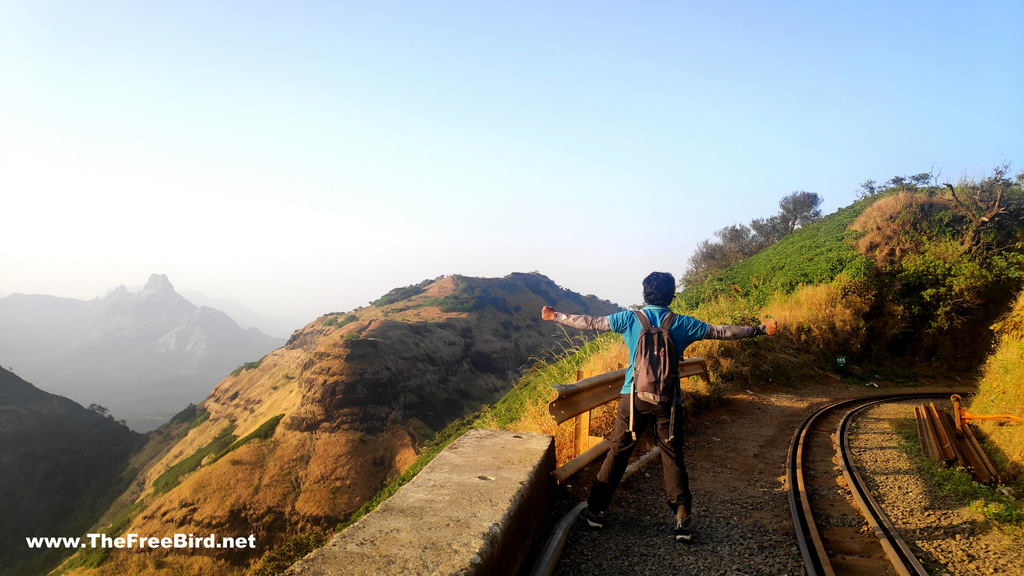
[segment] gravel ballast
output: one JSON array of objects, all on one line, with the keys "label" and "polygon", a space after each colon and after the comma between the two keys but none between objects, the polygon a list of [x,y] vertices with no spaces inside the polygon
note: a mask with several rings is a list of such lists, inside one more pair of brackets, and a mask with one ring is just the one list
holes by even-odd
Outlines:
[{"label": "gravel ballast", "polygon": [[[898,418],[913,418],[913,403],[883,405],[869,409],[859,417],[851,435],[851,444],[856,464],[876,500],[882,505],[891,521],[910,546],[919,560],[932,574],[1024,576],[1024,548],[997,530],[980,514],[945,497],[917,473],[917,467],[899,446],[899,438],[890,423]],[[949,410],[948,404],[940,409]]]}]

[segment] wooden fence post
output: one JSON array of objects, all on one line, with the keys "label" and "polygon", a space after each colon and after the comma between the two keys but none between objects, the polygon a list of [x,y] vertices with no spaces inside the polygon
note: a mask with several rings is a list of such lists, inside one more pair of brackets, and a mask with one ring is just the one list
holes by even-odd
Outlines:
[{"label": "wooden fence post", "polygon": [[[575,429],[573,457],[577,457],[590,448],[590,411],[588,410],[576,416],[574,420]],[[577,370],[576,377],[576,383],[589,376],[589,371]]]}]

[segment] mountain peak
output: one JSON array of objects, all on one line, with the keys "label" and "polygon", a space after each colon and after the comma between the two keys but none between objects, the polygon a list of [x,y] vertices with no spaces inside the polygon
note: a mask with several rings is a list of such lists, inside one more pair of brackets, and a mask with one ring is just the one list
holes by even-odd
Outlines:
[{"label": "mountain peak", "polygon": [[174,289],[168,278],[165,274],[154,274],[151,275],[143,289],[143,293],[155,293],[163,291],[174,291]]},{"label": "mountain peak", "polygon": [[136,294],[136,301],[161,302],[165,304],[173,303],[177,305],[187,305],[188,308],[194,308],[194,306],[177,293],[166,275],[162,274],[152,274],[143,289]]}]

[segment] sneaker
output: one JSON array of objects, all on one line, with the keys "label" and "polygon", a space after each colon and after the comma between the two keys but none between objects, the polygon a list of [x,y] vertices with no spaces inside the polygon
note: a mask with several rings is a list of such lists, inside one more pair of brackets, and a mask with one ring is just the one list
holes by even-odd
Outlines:
[{"label": "sneaker", "polygon": [[674,537],[676,541],[684,541],[689,542],[693,536],[693,532],[691,528],[691,518],[688,516],[683,522],[677,522],[674,531]]},{"label": "sneaker", "polygon": [[580,513],[580,515],[588,524],[592,529],[599,529],[603,528],[604,522],[604,512],[592,512],[589,507],[583,509]]}]

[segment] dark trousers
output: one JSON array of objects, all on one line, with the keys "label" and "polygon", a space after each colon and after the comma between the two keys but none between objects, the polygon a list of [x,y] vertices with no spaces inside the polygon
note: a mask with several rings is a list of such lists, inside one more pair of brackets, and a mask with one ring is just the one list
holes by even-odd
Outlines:
[{"label": "dark trousers", "polygon": [[[668,442],[672,407],[653,404],[634,399],[634,429],[638,440],[649,426],[654,428],[661,451],[665,489],[669,507],[675,513],[679,504],[683,504],[687,515],[691,511],[692,500],[683,452],[683,409],[680,405],[676,410],[674,438]],[[622,394],[620,398],[615,419],[614,429],[610,438],[611,446],[599,472],[588,499],[588,507],[597,512],[606,510],[613,494],[619,484],[628,465],[628,460],[637,443],[629,432],[630,394]]]}]

